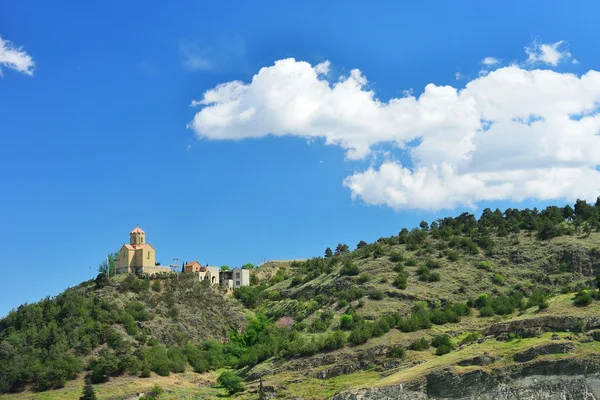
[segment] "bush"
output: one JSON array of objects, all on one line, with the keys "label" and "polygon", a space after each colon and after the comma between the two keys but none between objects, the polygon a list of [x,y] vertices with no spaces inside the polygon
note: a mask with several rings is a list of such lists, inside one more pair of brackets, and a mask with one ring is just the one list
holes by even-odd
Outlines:
[{"label": "bush", "polygon": [[592,303],[593,298],[590,292],[582,289],[576,295],[573,301],[576,306],[578,306],[582,307],[587,306]]},{"label": "bush", "polygon": [[404,260],[404,256],[402,252],[396,251],[395,251],[390,254],[390,261],[395,263],[400,262]]},{"label": "bush", "polygon": [[156,292],[160,292],[161,290],[161,285],[159,280],[154,280],[151,286],[152,290]]},{"label": "bush", "polygon": [[452,250],[448,252],[447,256],[448,260],[453,261],[457,261],[459,257],[459,256],[458,252]]},{"label": "bush", "polygon": [[502,275],[498,273],[492,277],[492,282],[495,284],[499,285],[503,285],[505,281],[505,277]]},{"label": "bush", "polygon": [[428,259],[425,264],[427,268],[431,269],[435,269],[440,267],[440,263],[437,261],[432,259]]},{"label": "bush", "polygon": [[548,308],[547,296],[543,293],[538,291],[534,291],[531,295],[528,300],[526,305],[525,308],[528,308],[538,306],[538,310],[542,310]]},{"label": "bush", "polygon": [[341,329],[346,330],[351,330],[355,327],[355,322],[353,316],[346,314],[342,314],[340,317],[339,324]]},{"label": "bush", "polygon": [[480,336],[476,333],[474,332],[467,335],[467,336],[460,341],[459,345],[466,345],[472,343],[478,339],[479,337]]},{"label": "bush", "polygon": [[382,300],[384,296],[384,293],[380,290],[374,289],[369,292],[369,297],[373,300]]},{"label": "bush", "polygon": [[490,306],[488,305],[481,308],[480,307],[479,313],[479,317],[485,318],[486,317],[490,317],[494,316],[495,313],[493,308]]},{"label": "bush", "polygon": [[230,371],[226,371],[221,373],[217,379],[217,383],[222,387],[227,390],[230,395],[244,390],[243,379],[234,373]]},{"label": "bush", "polygon": [[352,276],[358,275],[360,272],[358,266],[348,259],[344,264],[340,272],[341,275]]},{"label": "bush", "polygon": [[414,258],[410,258],[405,261],[405,265],[410,266],[416,266],[417,262]]},{"label": "bush", "polygon": [[450,345],[445,345],[445,344],[437,347],[435,354],[435,355],[440,356],[446,354],[450,352],[454,349],[454,347]]},{"label": "bush", "polygon": [[406,354],[406,350],[400,346],[394,346],[389,349],[388,356],[391,358],[399,359],[403,359],[404,358]]},{"label": "bush", "polygon": [[393,269],[395,272],[402,273],[404,272],[404,267],[402,263],[398,262],[394,267]]},{"label": "bush", "polygon": [[345,333],[340,330],[338,330],[329,334],[325,339],[323,348],[326,350],[333,350],[344,347],[347,341]]},{"label": "bush", "polygon": [[364,343],[370,338],[372,337],[372,332],[370,326],[365,323],[362,323],[353,329],[348,337],[348,342],[353,343],[351,344],[358,345]]},{"label": "bush", "polygon": [[407,277],[405,274],[401,273],[399,274],[398,274],[394,281],[394,286],[395,286],[400,289],[406,289],[407,285]]},{"label": "bush", "polygon": [[370,276],[364,273],[361,273],[357,278],[357,282],[361,284],[368,282],[370,280]]},{"label": "bush", "polygon": [[409,347],[410,350],[418,351],[422,351],[428,349],[430,346],[429,342],[423,337],[421,337],[421,338],[411,343]]},{"label": "bush", "polygon": [[443,345],[449,346],[453,346],[452,342],[450,338],[447,334],[441,334],[443,335],[438,335],[433,338],[431,342],[431,345],[436,348]]}]

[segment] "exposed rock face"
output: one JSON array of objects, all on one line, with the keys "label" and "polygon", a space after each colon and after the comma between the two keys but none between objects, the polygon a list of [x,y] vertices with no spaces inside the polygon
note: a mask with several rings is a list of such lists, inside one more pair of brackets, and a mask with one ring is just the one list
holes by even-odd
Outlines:
[{"label": "exposed rock face", "polygon": [[336,394],[331,400],[406,400],[410,399],[421,400],[446,399],[467,400],[539,400],[543,399],[558,400],[596,400],[600,399],[600,357],[593,357],[587,360],[567,359],[532,362],[489,372],[478,370],[458,375],[452,367],[435,371],[417,381],[378,388],[371,388],[348,391]]},{"label": "exposed rock face", "polygon": [[517,362],[526,362],[532,360],[539,355],[549,354],[566,353],[572,352],[576,349],[576,345],[570,342],[566,342],[564,343],[553,343],[535,347],[526,350],[515,354],[514,353],[513,360]]},{"label": "exposed rock face", "polygon": [[600,327],[600,317],[583,318],[563,316],[543,316],[543,317],[504,322],[492,325],[486,330],[485,335],[497,337],[503,334],[513,333],[527,337],[535,336],[544,332],[557,331],[575,331],[588,330]]}]

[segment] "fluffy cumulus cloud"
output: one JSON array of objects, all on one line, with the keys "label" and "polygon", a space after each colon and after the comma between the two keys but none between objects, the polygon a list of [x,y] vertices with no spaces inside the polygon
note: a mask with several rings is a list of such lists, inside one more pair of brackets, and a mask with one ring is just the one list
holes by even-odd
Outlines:
[{"label": "fluffy cumulus cloud", "polygon": [[530,70],[518,65],[502,67],[470,81],[460,90],[450,86],[427,85],[418,96],[407,91],[403,97],[382,101],[369,88],[367,78],[358,69],[332,83],[324,77],[330,70],[328,62],[312,66],[306,62],[286,58],[260,70],[249,83],[235,81],[222,84],[206,92],[202,99],[192,104],[201,107],[190,124],[200,138],[236,140],[253,137],[293,135],[309,139],[324,138],[326,143],[346,148],[348,160],[372,159],[374,146],[390,145],[397,150],[402,149],[410,156],[410,162],[404,165],[390,156],[380,164],[347,176],[344,183],[354,197],[373,205],[384,205],[396,209],[436,209],[472,206],[483,200],[578,198],[594,199],[600,192],[600,173],[596,167],[600,165],[600,73],[592,70],[580,76],[541,69]]},{"label": "fluffy cumulus cloud", "polygon": [[[26,53],[21,47],[17,47],[12,43],[0,37],[0,65],[32,76],[35,63],[31,56]],[[0,68],[0,76],[2,72]]]}]

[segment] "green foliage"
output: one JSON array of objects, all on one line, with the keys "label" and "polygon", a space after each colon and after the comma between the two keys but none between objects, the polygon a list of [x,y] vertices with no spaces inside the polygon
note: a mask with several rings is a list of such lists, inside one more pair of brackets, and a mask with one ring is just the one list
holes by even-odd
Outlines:
[{"label": "green foliage", "polygon": [[547,295],[539,291],[534,291],[530,296],[527,302],[526,307],[527,308],[536,307],[537,305],[539,311],[548,308],[549,305],[547,301]]},{"label": "green foliage", "polygon": [[448,252],[447,256],[448,260],[453,261],[453,262],[458,260],[459,259],[459,255],[457,251],[452,250]]},{"label": "green foliage", "polygon": [[377,289],[373,289],[369,291],[369,297],[373,300],[381,300],[384,298],[384,294],[383,291]]},{"label": "green foliage", "polygon": [[430,346],[429,342],[423,337],[421,337],[421,338],[413,342],[409,345],[409,349],[411,350],[418,351],[422,351],[428,349]]},{"label": "green foliage", "polygon": [[96,395],[95,390],[90,380],[91,379],[86,379],[85,382],[83,390],[82,395],[79,399],[80,400],[97,400],[97,396]]},{"label": "green foliage", "polygon": [[431,282],[436,282],[440,280],[441,278],[440,274],[436,272],[431,272],[429,268],[426,266],[421,266],[417,271],[418,276],[420,281]]},{"label": "green foliage", "polygon": [[360,270],[358,266],[349,259],[344,262],[344,263],[340,272],[341,275],[354,276],[359,274]]},{"label": "green foliage", "polygon": [[435,336],[432,340],[431,345],[437,349],[435,353],[438,356],[446,354],[453,350],[454,350],[455,346],[449,336],[445,334]]},{"label": "green foliage", "polygon": [[592,294],[587,290],[581,289],[576,295],[573,300],[573,302],[576,306],[583,307],[587,306],[592,303],[593,299]]},{"label": "green foliage", "polygon": [[474,332],[470,333],[465,337],[459,343],[460,346],[465,345],[471,344],[472,343],[479,339],[479,334]]},{"label": "green foliage", "polygon": [[394,346],[389,349],[388,354],[389,358],[401,359],[405,358],[406,354],[406,350],[400,346]]},{"label": "green foliage", "polygon": [[395,286],[400,289],[406,289],[407,285],[407,276],[403,273],[399,273],[396,277],[394,281],[394,286]]},{"label": "green foliage", "polygon": [[258,305],[260,298],[260,294],[264,287],[258,286],[242,286],[234,290],[233,294],[245,307],[250,308],[254,308]]},{"label": "green foliage", "polygon": [[395,251],[391,252],[389,257],[391,262],[392,262],[396,263],[404,261],[404,256],[403,252],[398,251]]},{"label": "green foliage", "polygon": [[355,323],[354,319],[352,315],[344,314],[343,313],[340,317],[339,324],[340,324],[340,328],[344,330],[352,330],[354,327]]},{"label": "green foliage", "polygon": [[371,278],[370,276],[364,273],[361,273],[357,278],[357,283],[363,284],[369,281]]},{"label": "green foliage", "polygon": [[505,281],[505,277],[501,274],[497,273],[495,274],[494,274],[492,278],[492,282],[497,285],[503,285]]},{"label": "green foliage", "polygon": [[490,317],[494,316],[495,313],[493,308],[490,306],[485,306],[479,309],[479,317],[485,318],[486,317]]},{"label": "green foliage", "polygon": [[416,259],[412,258],[408,258],[407,260],[406,258],[405,265],[408,266],[416,266],[417,264],[417,263]]},{"label": "green foliage", "polygon": [[344,347],[347,341],[345,333],[340,330],[338,330],[328,334],[325,338],[323,348],[326,350],[333,350]]},{"label": "green foliage", "polygon": [[226,371],[221,373],[217,379],[217,383],[222,387],[227,390],[230,395],[244,390],[243,379],[234,373],[230,371]]},{"label": "green foliage", "polygon": [[154,280],[151,286],[152,290],[155,292],[160,292],[161,290],[161,285],[159,280]]}]

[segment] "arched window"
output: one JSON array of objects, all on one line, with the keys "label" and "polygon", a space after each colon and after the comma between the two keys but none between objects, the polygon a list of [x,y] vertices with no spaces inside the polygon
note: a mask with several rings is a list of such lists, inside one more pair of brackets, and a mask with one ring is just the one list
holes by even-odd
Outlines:
[{"label": "arched window", "polygon": [[149,259],[150,257],[150,253],[148,250],[147,258]]}]

